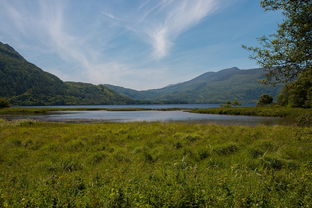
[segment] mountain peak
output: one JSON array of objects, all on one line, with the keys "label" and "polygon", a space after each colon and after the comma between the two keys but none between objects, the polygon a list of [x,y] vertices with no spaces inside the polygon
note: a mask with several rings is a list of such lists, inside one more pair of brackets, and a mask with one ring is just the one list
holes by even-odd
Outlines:
[{"label": "mountain peak", "polygon": [[1,42],[0,43],[0,54],[4,54],[4,55],[20,59],[24,60],[24,59],[14,48],[7,44],[5,44]]},{"label": "mountain peak", "polygon": [[241,70],[237,67],[233,67],[225,69],[224,69],[218,72],[225,72],[236,71]]}]

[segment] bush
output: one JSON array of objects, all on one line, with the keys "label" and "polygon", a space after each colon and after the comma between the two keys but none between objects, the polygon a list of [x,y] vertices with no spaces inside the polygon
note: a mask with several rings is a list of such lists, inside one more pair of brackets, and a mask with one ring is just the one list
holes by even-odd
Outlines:
[{"label": "bush", "polygon": [[257,106],[259,106],[271,104],[273,103],[273,99],[272,96],[266,94],[262,94],[264,95],[261,95],[257,103]]},{"label": "bush", "polygon": [[286,85],[282,90],[279,96],[278,100],[278,104],[285,106],[287,105],[293,107],[300,107],[311,108],[312,106],[312,70],[310,70],[305,73],[301,74],[297,80],[296,81]]},{"label": "bush", "polygon": [[9,107],[9,103],[6,99],[2,98],[0,98],[0,108],[2,108]]},{"label": "bush", "polygon": [[240,106],[242,104],[240,103],[236,100],[235,99],[232,103],[233,106]]},{"label": "bush", "polygon": [[227,108],[229,108],[235,106],[239,106],[242,104],[237,101],[239,100],[233,100],[235,101],[230,102],[232,101],[228,101],[224,104],[221,104],[220,107]]}]

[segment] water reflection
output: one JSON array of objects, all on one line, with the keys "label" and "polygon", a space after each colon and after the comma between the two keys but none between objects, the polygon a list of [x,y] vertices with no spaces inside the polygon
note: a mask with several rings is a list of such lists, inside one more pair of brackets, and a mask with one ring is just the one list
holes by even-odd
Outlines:
[{"label": "water reflection", "polygon": [[[75,105],[55,106],[24,106],[22,107],[31,108],[72,108],[73,110],[76,108],[106,108],[110,109],[119,108],[127,108],[127,109],[131,108],[135,108],[154,109],[166,109],[170,108],[189,109],[200,109],[213,108],[220,107],[220,104],[139,104],[135,105]],[[254,104],[245,104],[239,107],[244,107],[255,106]]]},{"label": "water reflection", "polygon": [[273,125],[280,124],[281,119],[277,118],[264,117],[246,116],[221,115],[205,114],[201,114],[191,113],[180,111],[66,111],[62,111],[55,114],[44,115],[28,116],[6,116],[7,119],[23,119],[27,118],[45,121],[75,122],[129,122],[142,121],[151,122],[156,121],[167,122],[178,121],[182,122],[205,123],[213,123],[229,125],[235,124],[236,125],[245,125],[249,126],[264,125]]}]

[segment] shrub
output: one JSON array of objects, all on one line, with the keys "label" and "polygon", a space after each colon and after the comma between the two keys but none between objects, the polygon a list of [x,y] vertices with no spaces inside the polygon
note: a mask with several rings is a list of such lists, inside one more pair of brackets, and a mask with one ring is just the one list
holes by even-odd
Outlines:
[{"label": "shrub", "polygon": [[273,99],[272,96],[266,94],[262,94],[264,95],[261,95],[257,103],[257,106],[259,106],[271,104],[273,103]]},{"label": "shrub", "polygon": [[2,108],[9,107],[9,103],[6,99],[2,98],[0,98],[0,108]]},{"label": "shrub", "polygon": [[292,107],[302,107],[311,108],[312,106],[312,76],[312,70],[310,70],[305,73],[301,74],[297,80],[284,86],[278,98],[278,104],[286,106],[287,105],[288,105]]},{"label": "shrub", "polygon": [[220,107],[224,108],[228,108],[232,107],[232,105],[227,103],[225,104],[221,104]]},{"label": "shrub", "polygon": [[240,103],[236,100],[235,99],[232,103],[233,106],[240,106],[242,104]]}]

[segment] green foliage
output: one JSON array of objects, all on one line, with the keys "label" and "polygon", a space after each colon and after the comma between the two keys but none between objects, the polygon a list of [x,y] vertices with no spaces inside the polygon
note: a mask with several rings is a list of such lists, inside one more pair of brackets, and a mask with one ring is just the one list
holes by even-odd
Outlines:
[{"label": "green foliage", "polygon": [[235,107],[217,108],[199,109],[185,110],[188,112],[197,113],[210,114],[214,114],[237,115],[258,116],[275,117],[280,117],[285,118],[280,122],[284,123],[282,122],[293,124],[300,126],[311,126],[312,124],[312,109],[293,108],[277,106],[272,105],[270,106],[247,107]]},{"label": "green foliage", "polygon": [[239,100],[234,100],[232,103],[233,106],[240,106],[241,104],[241,103],[237,101]]},{"label": "green foliage", "polygon": [[0,108],[5,108],[10,106],[8,101],[6,101],[8,100],[4,98],[0,98]]},{"label": "green foliage", "polygon": [[223,145],[219,147],[218,147],[215,149],[213,150],[219,155],[229,155],[234,153],[238,151],[239,149],[237,145],[235,144],[225,144],[227,145]]},{"label": "green foliage", "polygon": [[281,92],[278,99],[278,103],[281,105],[295,107],[300,107],[311,108],[312,106],[312,70],[309,71],[301,74],[297,80],[285,86]]},{"label": "green foliage", "polygon": [[220,107],[224,108],[228,108],[232,107],[232,105],[227,103],[225,104],[221,104]]},{"label": "green foliage", "polygon": [[218,72],[208,72],[197,77],[191,80],[159,89],[140,91],[109,85],[104,85],[121,94],[129,97],[133,99],[144,100],[161,103],[224,103],[230,100],[233,101],[239,101],[243,103],[256,103],[258,98],[262,94],[270,94],[276,96],[280,90],[280,86],[275,87],[262,85],[257,81],[264,78],[264,72],[260,69],[240,70],[235,67],[228,69],[222,70]]},{"label": "green foliage", "polygon": [[312,136],[310,128],[287,126],[266,126],[250,127],[181,123],[127,123],[77,124],[6,121],[0,120],[0,181],[0,207],[194,207],[310,207],[312,199]]},{"label": "green foliage", "polygon": [[57,77],[40,69],[36,66],[28,62],[10,46],[0,42],[0,97],[8,98],[11,104],[18,105],[74,105],[81,104],[79,105],[90,104],[88,105],[97,104],[123,104],[136,103],[127,97],[118,94],[107,88],[102,85],[95,86],[95,85],[84,83],[64,82]]},{"label": "green foliage", "polygon": [[209,72],[199,76],[189,81],[159,89],[154,90],[138,91],[110,85],[94,85],[85,83],[69,82],[64,82],[57,77],[44,71],[32,64],[28,62],[10,46],[0,43],[0,96],[8,98],[11,104],[18,105],[71,105],[120,104],[161,103],[222,103],[228,100],[239,100],[245,103],[255,103],[258,96],[264,93],[277,95],[280,87],[274,87],[262,86],[256,81],[264,77],[261,70],[257,69],[249,70],[240,70],[236,67],[216,72]]},{"label": "green foliage", "polygon": [[265,83],[290,83],[285,86],[280,95],[278,101],[282,105],[287,105],[295,107],[312,107],[312,84],[311,80],[312,68],[312,54],[311,50],[312,40],[312,3],[308,0],[262,0],[261,3],[262,7],[266,10],[281,10],[284,16],[284,21],[279,26],[277,32],[269,37],[263,37],[258,39],[262,46],[262,47],[244,47],[253,52],[251,58],[256,60],[266,71],[266,78]]},{"label": "green foliage", "polygon": [[254,59],[265,69],[267,77],[265,81],[269,83],[289,82],[295,80],[301,73],[306,72],[312,69],[312,55],[311,51],[312,39],[312,5],[310,0],[262,0],[261,3],[262,7],[266,10],[280,10],[285,17],[281,25],[280,23],[277,32],[269,37],[262,37],[258,39],[262,46],[262,47],[244,47],[255,53],[250,57]]},{"label": "green foliage", "polygon": [[229,108],[235,106],[239,106],[242,104],[240,103],[236,100],[233,101],[231,102],[232,101],[228,101],[224,104],[221,104],[220,107],[227,108]]},{"label": "green foliage", "polygon": [[258,106],[267,105],[271,104],[273,103],[273,99],[272,96],[266,94],[262,94],[264,95],[261,95],[257,103]]}]

